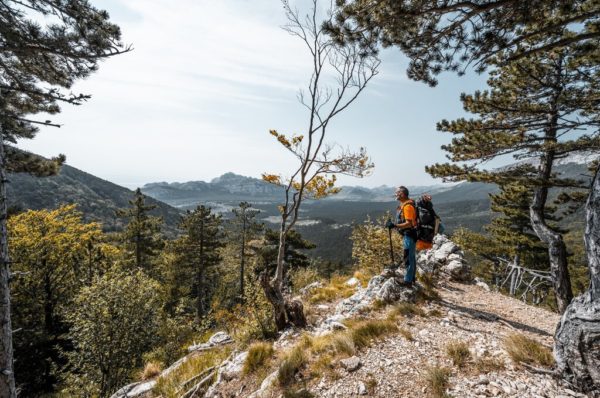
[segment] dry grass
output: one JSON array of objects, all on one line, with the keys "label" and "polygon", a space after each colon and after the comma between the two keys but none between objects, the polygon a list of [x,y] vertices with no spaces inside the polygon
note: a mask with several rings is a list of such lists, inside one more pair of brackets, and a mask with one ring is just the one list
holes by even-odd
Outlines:
[{"label": "dry grass", "polygon": [[287,352],[280,363],[278,371],[278,382],[281,387],[288,387],[294,383],[296,374],[307,364],[308,360],[307,354],[302,343],[300,343]]},{"label": "dry grass", "polygon": [[522,334],[514,333],[506,337],[504,344],[505,349],[513,361],[520,363],[524,363],[534,365],[539,365],[549,367],[554,364],[554,359],[551,351],[540,343]]},{"label": "dry grass", "polygon": [[425,373],[425,380],[432,393],[433,397],[440,398],[447,396],[446,391],[449,385],[449,379],[451,372],[449,368],[438,366],[433,366],[428,368]]},{"label": "dry grass", "polygon": [[143,370],[140,373],[140,379],[146,381],[144,380],[149,380],[154,378],[158,376],[161,372],[163,367],[161,363],[153,361],[146,363]]},{"label": "dry grass", "polygon": [[243,373],[248,374],[253,372],[268,365],[270,362],[274,354],[274,350],[272,344],[264,342],[258,342],[251,345],[248,350],[248,355],[244,364]]},{"label": "dry grass", "polygon": [[409,330],[404,328],[400,328],[399,331],[400,335],[402,335],[406,340],[410,341],[414,341],[414,337],[412,333]]},{"label": "dry grass", "polygon": [[195,380],[186,384],[185,382],[200,374],[211,367],[217,365],[227,358],[231,350],[230,348],[222,348],[200,353],[190,354],[187,361],[177,369],[165,377],[159,377],[153,391],[154,396],[161,396],[164,398],[178,398],[193,385],[193,382],[197,382],[201,380]]},{"label": "dry grass", "polygon": [[356,351],[356,347],[350,335],[345,332],[337,332],[339,333],[334,333],[323,336],[313,338],[311,344],[311,352],[315,354],[320,354],[328,352],[334,354],[340,354],[353,355]]},{"label": "dry grass", "polygon": [[446,353],[452,361],[454,365],[460,368],[464,367],[467,362],[471,359],[471,354],[467,343],[463,341],[452,341],[446,345]]},{"label": "dry grass", "polygon": [[398,329],[394,321],[387,320],[366,320],[351,324],[348,333],[355,347],[359,349],[368,346],[373,341],[397,331]]},{"label": "dry grass", "polygon": [[498,358],[488,357],[483,357],[475,360],[473,366],[477,373],[488,373],[494,371],[500,371],[505,369],[505,362]]},{"label": "dry grass", "polygon": [[426,314],[430,317],[442,317],[443,315],[443,313],[438,309],[432,309]]},{"label": "dry grass", "polygon": [[297,391],[287,390],[283,392],[283,398],[312,398],[316,397],[309,391],[303,388]]},{"label": "dry grass", "polygon": [[415,304],[411,303],[404,302],[396,305],[392,307],[388,314],[388,319],[392,320],[397,318],[399,316],[410,317],[415,316],[426,316],[426,312]]},{"label": "dry grass", "polygon": [[418,301],[436,301],[440,300],[440,296],[436,289],[437,279],[435,275],[427,273],[418,274],[417,278],[423,288],[418,291],[417,298]]},{"label": "dry grass", "polygon": [[334,276],[328,284],[322,287],[314,289],[309,299],[309,303],[331,302],[339,298],[346,298],[352,295],[355,291],[355,287],[346,285],[347,277],[345,276]]}]

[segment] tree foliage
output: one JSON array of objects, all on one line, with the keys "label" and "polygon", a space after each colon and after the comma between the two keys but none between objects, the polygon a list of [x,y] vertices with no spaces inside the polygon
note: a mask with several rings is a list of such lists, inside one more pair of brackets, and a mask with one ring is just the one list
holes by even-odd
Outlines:
[{"label": "tree foliage", "polygon": [[157,340],[161,317],[160,287],[158,283],[149,278],[140,270],[125,272],[114,269],[94,281],[91,286],[83,288],[76,297],[73,309],[66,315],[70,325],[69,335],[75,346],[75,351],[69,354],[73,368],[67,379],[68,387],[65,392],[81,397],[108,397],[129,380],[131,370],[142,365],[142,355],[151,349]]},{"label": "tree foliage", "polygon": [[67,329],[65,318],[69,312],[75,296],[81,287],[92,283],[94,279],[106,271],[119,254],[119,249],[107,243],[98,223],[84,223],[74,204],[53,210],[28,211],[12,217],[8,225],[11,242],[11,257],[14,261],[13,270],[15,277],[12,284],[13,292],[13,324],[17,331],[14,335],[14,343],[16,350],[15,372],[23,393],[27,395],[51,391],[57,382],[56,371],[65,363],[60,353],[71,345],[64,335]]},{"label": "tree foliage", "polygon": [[160,233],[162,222],[160,217],[152,216],[148,213],[157,207],[156,205],[145,205],[145,197],[139,188],[135,191],[133,199],[129,201],[131,207],[126,209],[117,210],[117,217],[126,218],[129,220],[127,225],[121,235],[121,240],[125,248],[126,262],[138,268],[142,268],[147,271],[151,271],[154,259],[157,255],[159,250],[163,248],[164,242]]},{"label": "tree foliage", "polygon": [[588,51],[590,46],[595,46],[600,36],[600,6],[596,0],[560,0],[556,1],[536,0],[492,0],[472,1],[450,0],[337,0],[338,10],[335,20],[328,23],[326,27],[330,34],[341,42],[360,42],[366,51],[376,51],[378,42],[385,46],[397,46],[410,60],[408,74],[410,78],[427,82],[431,85],[437,84],[436,76],[445,71],[454,71],[462,74],[472,64],[479,73],[493,62],[500,51],[504,62],[508,62],[529,56],[563,48],[572,53]]},{"label": "tree foliage", "polygon": [[178,281],[189,296],[195,300],[194,311],[197,321],[200,321],[210,308],[211,286],[210,280],[216,277],[214,267],[220,264],[222,258],[219,250],[225,245],[222,224],[222,217],[212,212],[211,208],[201,205],[192,211],[188,210],[181,222],[181,228],[185,234],[174,244],[179,255],[178,260]]}]

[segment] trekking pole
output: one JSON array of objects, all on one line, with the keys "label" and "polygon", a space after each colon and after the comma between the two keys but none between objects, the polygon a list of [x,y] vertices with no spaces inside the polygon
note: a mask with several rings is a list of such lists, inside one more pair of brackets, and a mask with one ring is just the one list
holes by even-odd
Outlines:
[{"label": "trekking pole", "polygon": [[389,241],[390,249],[390,253],[392,262],[392,266],[395,266],[395,261],[393,248],[392,237],[392,229],[390,228],[388,228]]}]

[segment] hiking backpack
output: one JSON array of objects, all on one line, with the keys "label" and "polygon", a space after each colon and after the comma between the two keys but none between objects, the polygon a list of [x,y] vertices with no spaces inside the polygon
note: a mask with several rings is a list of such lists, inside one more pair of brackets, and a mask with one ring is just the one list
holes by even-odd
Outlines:
[{"label": "hiking backpack", "polygon": [[427,242],[432,242],[435,234],[435,230],[436,220],[437,216],[433,208],[433,205],[431,201],[425,201],[421,199],[416,203],[415,207],[417,214],[417,233],[418,239]]}]

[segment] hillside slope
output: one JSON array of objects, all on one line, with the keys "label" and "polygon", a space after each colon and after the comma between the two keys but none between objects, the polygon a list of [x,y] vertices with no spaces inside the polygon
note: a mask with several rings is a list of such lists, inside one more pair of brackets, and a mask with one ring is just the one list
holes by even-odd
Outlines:
[{"label": "hillside slope", "polygon": [[[400,285],[401,273],[388,271],[369,279],[358,273],[346,281],[312,283],[300,291],[310,325],[306,330],[288,329],[271,344],[275,351],[250,347],[223,332],[216,333],[207,342],[189,347],[189,353],[153,379],[131,384],[118,391],[112,398],[153,398],[164,394],[164,385],[186,392],[185,397],[231,398],[236,397],[262,398],[361,397],[521,397],[530,398],[587,397],[572,390],[564,382],[551,377],[553,334],[560,315],[493,291],[482,282],[459,282],[449,279],[468,280],[468,273],[455,273],[457,260],[464,271],[470,270],[459,249],[444,237],[430,254],[440,265],[438,269],[442,278],[435,286],[428,282],[411,287]],[[210,365],[202,358],[214,358],[213,350],[222,350],[228,347],[226,361]],[[194,362],[207,364],[189,373],[184,364]],[[252,372],[243,371],[252,364]],[[269,347],[271,342],[257,344]],[[428,268],[422,263],[422,272]]]},{"label": "hillside slope", "polygon": [[[63,165],[59,174],[55,176],[41,178],[22,173],[9,175],[8,193],[9,205],[21,209],[52,209],[64,204],[77,204],[87,221],[101,221],[106,231],[113,231],[123,227],[124,220],[115,218],[115,210],[129,206],[128,201],[133,198],[133,191],[67,165]],[[165,222],[165,230],[170,233],[174,233],[181,214],[179,210],[148,196],[147,203],[159,206],[151,213],[162,217]]]}]

